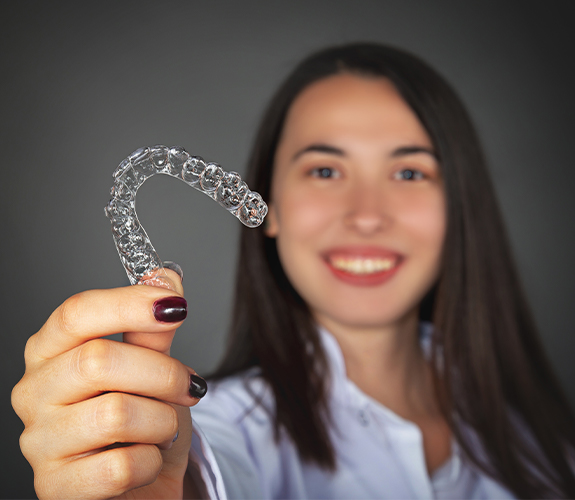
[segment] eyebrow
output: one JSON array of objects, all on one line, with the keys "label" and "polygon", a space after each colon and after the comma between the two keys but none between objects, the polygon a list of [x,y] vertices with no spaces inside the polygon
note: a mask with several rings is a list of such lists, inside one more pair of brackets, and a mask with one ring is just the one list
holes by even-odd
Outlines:
[{"label": "eyebrow", "polygon": [[396,149],[392,152],[391,157],[395,158],[415,154],[423,153],[427,154],[431,156],[436,160],[438,159],[437,155],[433,149],[427,147],[419,146],[403,146],[405,147],[400,147]]},{"label": "eyebrow", "polygon": [[345,152],[341,149],[329,145],[323,144],[312,144],[299,151],[293,156],[292,161],[294,161],[305,153],[314,152],[324,153],[331,154],[338,156],[345,156]]},{"label": "eyebrow", "polygon": [[[326,153],[342,157],[346,156],[345,151],[339,148],[325,144],[317,143],[306,147],[299,151],[293,156],[292,161],[294,161],[304,154],[312,152]],[[395,158],[422,153],[427,154],[438,160],[437,156],[433,149],[421,146],[404,146],[396,149],[389,155],[393,158]]]}]

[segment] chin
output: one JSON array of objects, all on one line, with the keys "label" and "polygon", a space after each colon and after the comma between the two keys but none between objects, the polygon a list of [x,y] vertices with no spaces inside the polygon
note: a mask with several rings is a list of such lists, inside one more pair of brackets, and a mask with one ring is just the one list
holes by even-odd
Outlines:
[{"label": "chin", "polygon": [[369,330],[384,329],[409,323],[415,320],[416,324],[419,314],[419,309],[418,305],[407,308],[377,307],[374,308],[373,305],[366,305],[350,308],[348,302],[347,307],[333,307],[334,303],[331,303],[332,307],[321,309],[314,315],[317,321],[329,330],[329,325],[338,325],[346,329]]}]

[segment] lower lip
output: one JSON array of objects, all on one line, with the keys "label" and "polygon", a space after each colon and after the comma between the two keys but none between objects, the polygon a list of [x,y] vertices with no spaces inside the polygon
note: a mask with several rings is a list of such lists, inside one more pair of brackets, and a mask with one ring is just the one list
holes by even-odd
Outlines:
[{"label": "lower lip", "polygon": [[353,274],[340,269],[335,268],[329,261],[326,261],[327,266],[334,276],[344,282],[356,286],[375,286],[380,285],[386,282],[394,276],[402,263],[400,260],[393,268],[389,270],[366,274]]}]

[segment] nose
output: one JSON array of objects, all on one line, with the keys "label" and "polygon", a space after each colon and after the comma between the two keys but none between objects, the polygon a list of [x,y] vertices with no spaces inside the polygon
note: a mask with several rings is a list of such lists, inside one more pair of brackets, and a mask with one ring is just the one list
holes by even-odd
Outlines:
[{"label": "nose", "polygon": [[388,208],[384,202],[385,193],[372,183],[366,183],[355,187],[349,194],[349,200],[344,217],[344,225],[348,228],[357,232],[363,235],[371,235],[387,229],[392,223],[392,218]]}]

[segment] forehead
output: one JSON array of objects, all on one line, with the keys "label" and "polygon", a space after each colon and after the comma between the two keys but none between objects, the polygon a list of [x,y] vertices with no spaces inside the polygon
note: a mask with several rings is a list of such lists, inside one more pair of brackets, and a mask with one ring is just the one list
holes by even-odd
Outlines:
[{"label": "forehead", "polygon": [[403,99],[393,84],[387,78],[355,75],[348,73],[343,73],[324,78],[309,85],[296,97],[287,115],[280,142],[297,142],[309,140],[327,140],[338,137],[342,138],[362,135],[366,140],[411,142],[432,147],[431,140],[414,112]]}]

